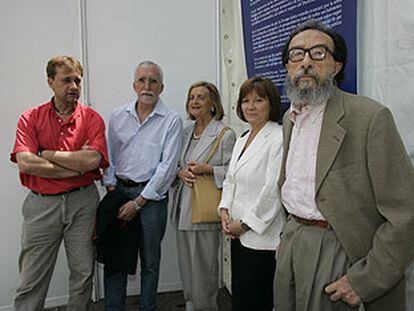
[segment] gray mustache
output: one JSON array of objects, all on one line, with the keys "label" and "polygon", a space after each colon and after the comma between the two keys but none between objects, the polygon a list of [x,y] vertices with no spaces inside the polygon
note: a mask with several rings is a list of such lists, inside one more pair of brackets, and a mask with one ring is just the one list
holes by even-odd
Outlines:
[{"label": "gray mustache", "polygon": [[304,76],[309,76],[315,79],[317,83],[320,83],[320,79],[316,72],[311,68],[303,68],[295,75],[293,83],[294,81],[295,85],[299,79]]}]

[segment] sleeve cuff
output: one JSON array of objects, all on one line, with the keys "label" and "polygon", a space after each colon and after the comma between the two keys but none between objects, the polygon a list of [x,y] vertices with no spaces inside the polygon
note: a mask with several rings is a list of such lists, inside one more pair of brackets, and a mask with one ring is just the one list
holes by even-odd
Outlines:
[{"label": "sleeve cuff", "polygon": [[162,198],[162,196],[161,196],[156,192],[148,185],[147,184],[140,194],[143,197],[148,200],[160,201]]},{"label": "sleeve cuff", "polygon": [[88,150],[92,150],[97,152],[100,153],[102,158],[101,159],[100,168],[105,169],[109,167],[109,162],[105,153],[103,149],[98,146],[95,146],[91,145],[93,146],[88,146]]},{"label": "sleeve cuff", "polygon": [[262,235],[264,231],[265,231],[267,227],[265,223],[256,217],[253,213],[249,212],[247,212],[243,217],[243,221],[254,231],[258,233],[260,235]]},{"label": "sleeve cuff", "polygon": [[213,168],[213,174],[216,187],[220,189],[223,188],[223,182],[225,178],[226,173],[223,167],[219,167],[215,166]]}]

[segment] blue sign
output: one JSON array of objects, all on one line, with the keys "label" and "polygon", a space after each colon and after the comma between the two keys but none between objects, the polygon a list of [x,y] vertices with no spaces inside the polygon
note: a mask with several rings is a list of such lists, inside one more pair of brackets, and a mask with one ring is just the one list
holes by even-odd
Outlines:
[{"label": "blue sign", "polygon": [[[296,26],[310,19],[320,20],[328,26],[341,34],[347,42],[348,56],[344,80],[341,84],[341,89],[355,93],[357,81],[356,76],[356,19],[357,5],[356,0],[241,0],[243,27],[245,54],[248,77],[259,76],[270,78],[282,91],[286,73],[281,60],[282,50],[291,33]],[[289,105],[287,97],[282,94],[282,110],[285,111]]]}]

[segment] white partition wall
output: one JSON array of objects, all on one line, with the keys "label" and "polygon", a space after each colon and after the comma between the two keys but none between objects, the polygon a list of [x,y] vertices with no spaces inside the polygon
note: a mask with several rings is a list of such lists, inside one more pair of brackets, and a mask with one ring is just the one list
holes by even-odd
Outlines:
[{"label": "white partition wall", "polygon": [[[217,83],[218,78],[217,65],[216,0],[184,0],[174,1],[152,0],[124,0],[120,1],[98,0],[40,0],[36,1],[18,0],[0,0],[0,37],[2,41],[0,51],[0,63],[2,70],[0,89],[0,100],[2,107],[0,116],[1,154],[0,198],[2,203],[0,210],[0,310],[11,310],[16,287],[19,281],[17,259],[20,250],[21,204],[27,192],[19,183],[17,167],[9,161],[9,155],[14,141],[15,129],[18,117],[25,109],[47,101],[51,95],[46,82],[45,65],[50,57],[59,54],[69,54],[81,59],[86,66],[89,89],[88,97],[92,106],[107,119],[112,109],[126,101],[134,100],[134,94],[131,87],[134,67],[140,60],[151,59],[163,66],[165,74],[165,89],[161,98],[181,113],[184,119],[184,103],[188,87],[193,82],[202,79]],[[159,290],[180,289],[174,234],[169,225],[163,243],[163,255]],[[67,303],[67,266],[63,249],[60,254],[48,295],[47,307]],[[139,276],[131,278],[130,294],[136,294],[139,286]]]}]

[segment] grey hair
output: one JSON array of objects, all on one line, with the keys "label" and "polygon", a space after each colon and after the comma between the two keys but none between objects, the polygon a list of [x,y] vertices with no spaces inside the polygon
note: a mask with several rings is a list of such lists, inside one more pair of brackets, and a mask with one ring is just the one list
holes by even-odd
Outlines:
[{"label": "grey hair", "polygon": [[137,69],[141,66],[147,65],[148,66],[154,66],[156,67],[159,74],[159,78],[162,85],[163,84],[163,80],[164,76],[162,68],[156,63],[150,60],[147,60],[140,62],[137,66],[134,72],[134,82],[136,79],[136,75]]}]

